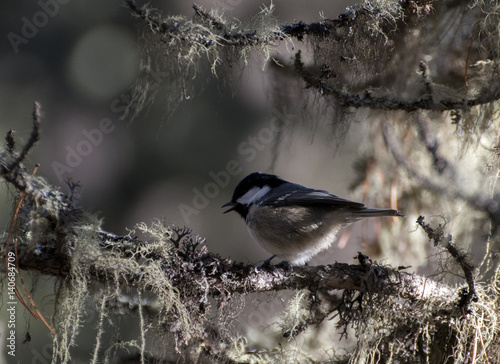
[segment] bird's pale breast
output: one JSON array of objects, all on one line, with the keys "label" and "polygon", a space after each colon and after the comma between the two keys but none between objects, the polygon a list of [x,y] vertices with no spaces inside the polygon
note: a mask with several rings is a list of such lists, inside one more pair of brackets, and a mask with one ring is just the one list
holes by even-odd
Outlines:
[{"label": "bird's pale breast", "polygon": [[267,251],[293,264],[299,265],[303,264],[316,254],[330,246],[337,238],[339,231],[347,224],[342,215],[327,208],[311,208],[303,206],[270,207],[266,206],[250,207],[246,220],[248,229],[252,237]]}]

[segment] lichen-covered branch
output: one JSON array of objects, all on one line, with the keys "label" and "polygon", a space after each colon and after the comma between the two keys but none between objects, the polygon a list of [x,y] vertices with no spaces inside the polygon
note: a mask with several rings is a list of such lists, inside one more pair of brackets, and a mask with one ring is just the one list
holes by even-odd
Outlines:
[{"label": "lichen-covered branch", "polygon": [[[155,259],[163,268],[163,274],[180,288],[193,280],[206,281],[208,292],[211,296],[218,296],[222,293],[229,294],[247,294],[272,291],[309,289],[313,291],[330,290],[349,290],[364,291],[368,282],[376,286],[379,292],[396,295],[413,301],[424,300],[435,297],[452,295],[454,291],[449,286],[428,280],[424,277],[407,273],[375,264],[354,265],[339,263],[323,266],[314,266],[294,267],[290,270],[272,266],[268,269],[244,264],[221,258],[205,249],[195,251],[186,247],[182,247],[173,253],[185,268],[179,272],[177,264],[170,266],[165,257],[159,257],[154,254],[144,255],[144,259]],[[71,266],[60,266],[55,270],[60,258],[44,248],[40,246],[36,253],[24,251],[19,262],[20,268],[63,277],[70,273]],[[124,259],[149,243],[133,240],[128,237],[118,240],[113,233],[95,232],[98,239],[95,243],[102,247],[103,258],[107,254],[120,255]],[[116,273],[116,267],[90,266],[91,275],[98,281],[105,282],[109,276]],[[122,276],[122,284],[148,289],[152,287],[142,286],[142,272]]]},{"label": "lichen-covered branch", "polygon": [[[284,40],[285,35],[277,28],[264,36],[259,36],[256,30],[243,31],[235,28],[235,24],[213,16],[208,12],[204,10],[197,4],[193,4],[193,8],[200,21],[193,21],[179,18],[175,19],[167,19],[162,17],[159,13],[151,11],[147,6],[139,7],[134,0],[126,0],[127,5],[135,15],[145,22],[150,27],[152,31],[157,32],[171,39],[176,38],[186,42],[193,42],[198,43],[204,47],[227,46],[254,46],[268,44],[274,41]],[[186,31],[185,25],[188,25],[193,28],[192,31]]]},{"label": "lichen-covered branch", "polygon": [[[202,22],[206,22],[210,27],[220,32],[220,44],[237,46],[260,45],[273,41],[280,41],[287,37],[293,37],[300,41],[304,40],[304,36],[319,37],[338,37],[340,28],[355,26],[358,23],[364,23],[366,19],[376,16],[380,18],[380,22],[392,23],[395,18],[399,18],[404,13],[407,17],[429,15],[432,1],[424,0],[420,1],[402,2],[383,13],[378,7],[357,5],[350,7],[336,19],[328,19],[308,24],[301,21],[295,21],[291,24],[281,24],[276,31],[272,31],[262,37],[257,36],[258,30],[254,29],[244,34],[230,26],[226,19],[213,15],[196,4],[192,4],[196,14]],[[160,13],[153,11],[146,5],[138,6],[135,0],[125,0],[126,4],[133,13],[151,27],[151,30],[174,36],[183,34],[180,22],[172,25],[162,19]],[[203,41],[204,36],[193,38],[198,41]],[[211,42],[207,42],[206,45],[216,45]]]},{"label": "lichen-covered branch", "polygon": [[481,94],[474,98],[465,98],[457,100],[447,99],[441,99],[437,100],[430,94],[411,100],[406,100],[389,95],[385,96],[373,96],[371,92],[367,91],[362,94],[349,93],[331,86],[322,78],[313,75],[305,69],[304,64],[301,60],[301,53],[300,51],[295,54],[295,69],[298,75],[304,80],[306,88],[312,88],[318,91],[322,95],[335,97],[339,104],[346,107],[361,108],[368,108],[386,110],[401,110],[409,112],[420,110],[444,111],[449,110],[468,110],[474,106],[481,105],[493,102],[500,98],[500,84],[492,84],[487,93]]},{"label": "lichen-covered branch", "polygon": [[[314,90],[335,107],[414,111],[419,110],[431,110],[435,111],[460,110],[467,111],[476,106],[492,103],[500,98],[500,83],[498,77],[500,62],[498,57],[499,31],[490,24],[500,21],[500,14],[494,3],[478,2],[473,5],[466,1],[393,1],[370,3],[349,7],[335,19],[326,19],[308,24],[300,21],[289,24],[278,24],[272,17],[273,5],[263,10],[254,21],[246,25],[227,16],[208,11],[195,4],[193,8],[196,15],[191,19],[181,16],[166,16],[146,5],[138,6],[134,0],[126,0],[127,7],[145,24],[145,70],[154,68],[153,64],[166,71],[180,68],[184,71],[174,74],[182,86],[173,92],[186,94],[187,70],[196,73],[203,54],[210,63],[213,74],[219,68],[241,62],[247,64],[249,52],[264,54],[264,60],[289,59],[288,55],[280,58],[276,45],[296,39],[308,43],[311,57],[315,61],[306,65],[302,60],[301,51],[296,52],[294,63],[280,62],[281,66],[292,69],[297,77],[303,80],[306,88]],[[155,61],[150,53],[161,48],[162,59]],[[476,24],[471,35],[470,23]],[[179,67],[173,68],[174,63],[179,63]],[[139,93],[134,99],[141,100]],[[179,101],[179,93],[174,98]]]}]

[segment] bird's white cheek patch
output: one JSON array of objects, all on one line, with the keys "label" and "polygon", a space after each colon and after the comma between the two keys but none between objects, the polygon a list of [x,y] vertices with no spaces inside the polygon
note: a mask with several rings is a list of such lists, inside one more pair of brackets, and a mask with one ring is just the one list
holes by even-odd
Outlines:
[{"label": "bird's white cheek patch", "polygon": [[245,205],[249,205],[256,202],[271,190],[272,189],[268,186],[263,186],[265,187],[254,187],[250,189],[250,190],[237,200],[238,203]]}]

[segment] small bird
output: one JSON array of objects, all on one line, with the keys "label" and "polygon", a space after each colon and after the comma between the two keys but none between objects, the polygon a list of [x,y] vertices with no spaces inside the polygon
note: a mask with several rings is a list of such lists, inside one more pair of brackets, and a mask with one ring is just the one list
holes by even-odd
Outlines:
[{"label": "small bird", "polygon": [[221,207],[231,207],[223,213],[235,211],[245,220],[249,232],[253,239],[272,255],[265,263],[269,263],[272,258],[277,257],[293,265],[303,265],[318,253],[326,249],[337,240],[343,228],[356,221],[368,217],[404,216],[400,211],[391,209],[383,209],[367,208],[364,204],[340,198],[323,190],[312,189],[304,186],[286,181],[275,175],[258,172],[254,172],[241,180],[235,189],[231,201]]}]

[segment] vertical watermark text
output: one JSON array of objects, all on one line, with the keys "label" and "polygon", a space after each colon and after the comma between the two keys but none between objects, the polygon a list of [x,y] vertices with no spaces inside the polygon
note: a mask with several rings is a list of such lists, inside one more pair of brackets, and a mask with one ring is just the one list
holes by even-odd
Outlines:
[{"label": "vertical watermark text", "polygon": [[7,354],[11,356],[16,356],[16,319],[17,297],[15,293],[16,280],[17,270],[15,266],[15,256],[14,252],[9,251],[7,255],[7,294],[8,298],[7,305],[7,309],[8,316],[6,337],[7,343]]}]

